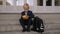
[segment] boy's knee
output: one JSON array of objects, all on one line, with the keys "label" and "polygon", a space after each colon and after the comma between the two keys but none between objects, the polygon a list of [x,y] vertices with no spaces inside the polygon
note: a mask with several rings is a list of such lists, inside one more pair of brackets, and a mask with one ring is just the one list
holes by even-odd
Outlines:
[{"label": "boy's knee", "polygon": [[20,24],[23,20],[21,19],[19,19]]}]

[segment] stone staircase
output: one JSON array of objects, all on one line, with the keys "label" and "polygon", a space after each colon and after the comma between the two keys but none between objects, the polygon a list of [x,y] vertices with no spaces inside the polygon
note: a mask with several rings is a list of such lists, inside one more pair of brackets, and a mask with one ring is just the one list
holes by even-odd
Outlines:
[{"label": "stone staircase", "polygon": [[[15,33],[26,34],[21,32],[22,28],[20,25],[19,21],[20,15],[21,14],[0,14],[0,32],[2,34],[1,32],[4,32],[4,34],[6,33],[6,34],[8,33],[15,34],[13,33],[17,34]],[[36,14],[34,15],[38,16],[43,19],[45,28],[45,32],[42,33],[45,34],[60,34],[60,14]],[[34,34],[38,34],[40,33],[34,32]],[[33,32],[30,32],[30,34],[33,34]],[[26,31],[26,33],[27,33],[27,32]],[[28,32],[28,34],[29,34],[29,33]]]}]

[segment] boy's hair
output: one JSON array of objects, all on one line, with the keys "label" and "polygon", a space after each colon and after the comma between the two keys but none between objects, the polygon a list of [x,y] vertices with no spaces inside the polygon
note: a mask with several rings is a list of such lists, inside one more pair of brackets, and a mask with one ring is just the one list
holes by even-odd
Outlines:
[{"label": "boy's hair", "polygon": [[29,4],[28,3],[24,3],[23,8],[25,4],[27,6],[28,6],[29,9]]}]

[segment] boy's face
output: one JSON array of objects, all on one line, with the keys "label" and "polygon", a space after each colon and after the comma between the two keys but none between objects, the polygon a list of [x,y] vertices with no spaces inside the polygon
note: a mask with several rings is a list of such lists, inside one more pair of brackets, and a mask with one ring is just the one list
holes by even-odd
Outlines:
[{"label": "boy's face", "polygon": [[25,4],[23,7],[24,11],[28,11],[29,10],[29,6]]}]

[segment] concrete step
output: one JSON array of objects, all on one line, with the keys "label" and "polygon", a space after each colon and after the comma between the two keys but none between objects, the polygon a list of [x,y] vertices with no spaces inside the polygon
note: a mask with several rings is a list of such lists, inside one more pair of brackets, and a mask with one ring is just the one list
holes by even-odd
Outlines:
[{"label": "concrete step", "polygon": [[[11,32],[0,32],[0,34],[41,34],[41,33],[36,32],[32,31],[30,32],[26,32],[16,31],[18,32],[14,31],[9,31]],[[53,30],[51,31],[46,31],[42,33],[43,34],[60,34],[60,31],[58,30]]]},{"label": "concrete step", "polygon": [[[22,28],[19,22],[19,19],[21,15],[19,14],[0,14],[0,32],[4,32],[7,34],[8,33],[8,32],[12,34],[13,33],[14,34],[13,32],[17,31],[16,32],[15,34],[18,33],[19,34],[26,34],[28,32],[24,33],[20,32],[22,29]],[[45,32],[42,34],[60,34],[60,14],[36,14],[34,15],[38,16],[43,19],[44,24],[45,28]],[[36,33],[30,32],[30,34],[38,34],[40,33]],[[7,33],[6,33],[6,32],[7,32]]]},{"label": "concrete step", "polygon": [[10,25],[14,24],[12,25],[16,24],[20,24],[19,21],[20,20],[14,20],[10,21],[9,20],[5,21],[0,21],[0,25],[7,25],[12,24]]},{"label": "concrete step", "polygon": [[60,29],[60,24],[45,24],[45,28],[46,30],[50,29],[55,30],[56,29]]},{"label": "concrete step", "polygon": [[[18,31],[22,29],[21,25],[17,24],[13,25],[14,24],[10,24],[8,25],[0,25],[0,31]],[[47,25],[49,26],[45,25],[45,30],[48,30],[46,31],[51,30],[60,30],[60,26],[59,28],[60,24],[55,25],[57,24],[53,24],[51,25]]]},{"label": "concrete step", "polygon": [[8,25],[6,26],[0,26],[0,32],[12,31],[19,31],[23,28],[19,25]]}]

